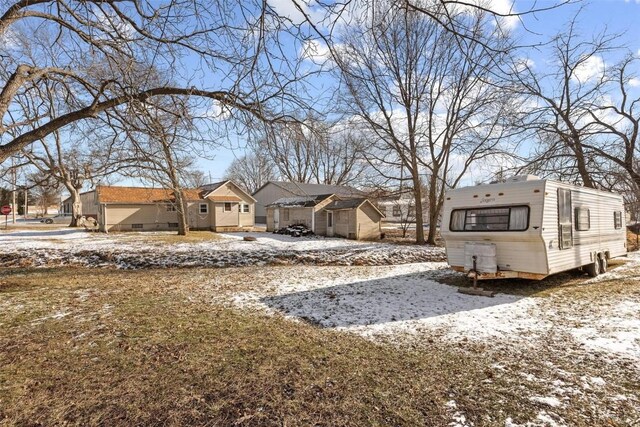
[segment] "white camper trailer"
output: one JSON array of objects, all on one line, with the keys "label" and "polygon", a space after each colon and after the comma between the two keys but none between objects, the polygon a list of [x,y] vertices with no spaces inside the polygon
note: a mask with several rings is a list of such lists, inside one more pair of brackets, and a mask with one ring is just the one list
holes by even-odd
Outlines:
[{"label": "white camper trailer", "polygon": [[550,180],[543,180],[531,175],[513,177],[506,182],[457,189],[447,192],[444,205],[441,234],[445,241],[448,263],[455,270],[465,272],[480,279],[513,278],[541,279],[552,274],[581,267],[593,277],[607,270],[607,259],[626,255],[626,228],[623,222],[624,210],[622,197],[614,193],[581,187]]}]

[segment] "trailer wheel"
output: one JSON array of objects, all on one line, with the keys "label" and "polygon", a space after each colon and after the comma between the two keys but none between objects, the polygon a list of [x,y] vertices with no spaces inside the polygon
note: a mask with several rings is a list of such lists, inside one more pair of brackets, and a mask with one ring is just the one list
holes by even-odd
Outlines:
[{"label": "trailer wheel", "polygon": [[600,274],[603,274],[607,272],[608,262],[606,258],[606,255],[602,254],[600,254],[599,260]]},{"label": "trailer wheel", "polygon": [[597,277],[599,273],[600,267],[600,263],[596,258],[596,261],[592,263],[585,266],[584,265],[584,269],[590,277]]}]

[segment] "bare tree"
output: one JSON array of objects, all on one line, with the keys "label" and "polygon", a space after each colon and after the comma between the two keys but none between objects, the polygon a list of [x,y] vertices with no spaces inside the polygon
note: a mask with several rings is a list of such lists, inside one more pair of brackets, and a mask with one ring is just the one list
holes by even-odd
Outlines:
[{"label": "bare tree", "polygon": [[[460,46],[454,36],[427,17],[410,9],[395,8],[391,2],[379,1],[368,17],[346,31],[341,52],[336,61],[347,92],[345,106],[375,142],[367,152],[370,164],[390,180],[403,181],[414,191],[417,243],[424,243],[423,188],[428,188],[429,214],[432,225],[436,224],[446,187],[456,185],[473,161],[494,153],[505,128],[501,123],[509,104],[491,80],[492,71],[503,58],[499,55],[487,56],[483,45],[470,42]],[[475,36],[497,47],[507,42],[496,34],[487,34],[489,28],[483,15],[462,13],[455,19],[475,24]],[[427,241],[435,244],[435,227],[431,226]]]},{"label": "bare tree", "polygon": [[311,115],[294,123],[289,123],[270,127],[258,141],[258,150],[266,154],[276,166],[280,175],[288,180],[298,182],[308,182],[333,185],[343,185],[352,184],[361,177],[367,164],[363,159],[363,155],[365,142],[359,134],[348,129],[344,123],[329,123]]},{"label": "bare tree", "polygon": [[48,175],[36,172],[32,174],[29,178],[31,185],[31,193],[43,216],[48,214],[48,208],[52,205],[58,205],[60,201],[60,193],[58,183]]},{"label": "bare tree", "polygon": [[[94,0],[71,2],[60,0],[6,1],[0,3],[0,137],[0,162],[34,142],[39,141],[73,123],[107,116],[131,102],[145,102],[160,96],[198,97],[209,100],[216,106],[228,109],[239,120],[273,121],[286,115],[289,109],[300,107],[304,90],[300,87],[306,73],[294,63],[298,59],[285,56],[282,39],[285,34],[296,37],[299,28],[290,25],[290,19],[280,15],[266,1],[217,0],[213,6],[210,2],[175,0],[160,3],[149,0],[112,1]],[[137,63],[152,64],[154,68],[164,70],[166,75],[163,79],[149,78],[146,74],[132,72]],[[55,100],[67,107],[61,110],[48,108],[44,85],[48,81],[56,82]],[[18,115],[15,104],[23,105]]]},{"label": "bare tree", "polygon": [[567,30],[554,38],[551,44],[551,59],[549,67],[538,71],[529,61],[519,61],[514,65],[512,75],[517,78],[518,95],[528,97],[531,106],[524,126],[534,130],[540,143],[531,154],[526,166],[529,170],[548,172],[561,172],[564,179],[580,182],[587,187],[596,187],[597,182],[595,178],[598,168],[598,162],[592,150],[587,148],[591,141],[598,136],[593,127],[592,116],[593,107],[601,102],[604,89],[610,79],[602,55],[615,49],[614,43],[618,36],[606,33],[599,34],[590,40],[583,39],[577,32],[579,13],[567,24]]},{"label": "bare tree", "polygon": [[153,103],[130,103],[128,114],[120,116],[120,124],[137,164],[130,171],[131,175],[153,183],[169,191],[174,200],[166,200],[175,206],[178,223],[178,235],[184,236],[188,235],[188,200],[184,186],[187,181],[193,177],[193,169],[195,165],[194,142],[197,138],[194,133],[196,130],[191,119],[188,106],[182,99],[175,97],[155,98]]},{"label": "bare tree", "polygon": [[72,215],[70,226],[77,227],[83,214],[82,204],[80,193],[87,184],[93,184],[125,169],[136,160],[130,157],[131,153],[123,149],[122,142],[117,138],[106,137],[102,139],[98,128],[84,129],[73,125],[71,131],[64,134],[59,131],[55,131],[44,140],[40,140],[33,144],[29,148],[22,151],[23,156],[28,164],[32,165],[38,172],[49,180],[66,189],[70,195],[72,203]]},{"label": "bare tree", "polygon": [[626,173],[629,182],[635,189],[634,194],[640,192],[640,95],[633,96],[632,84],[637,84],[637,72],[640,61],[634,54],[628,54],[615,68],[615,74],[606,87],[611,97],[601,97],[596,105],[590,105],[588,111],[595,128],[596,136],[583,142],[584,147],[601,159],[613,164]]},{"label": "bare tree", "polygon": [[259,151],[251,151],[240,157],[233,160],[225,172],[224,178],[233,181],[250,194],[252,194],[269,181],[277,179],[276,167],[267,154]]}]

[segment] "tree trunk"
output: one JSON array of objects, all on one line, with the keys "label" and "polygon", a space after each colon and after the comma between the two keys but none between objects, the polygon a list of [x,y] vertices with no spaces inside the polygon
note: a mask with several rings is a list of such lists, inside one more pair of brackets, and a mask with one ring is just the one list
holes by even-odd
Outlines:
[{"label": "tree trunk", "polygon": [[67,186],[67,190],[70,192],[72,200],[72,215],[71,222],[69,227],[79,227],[79,221],[82,216],[82,204],[80,196],[80,190],[72,186]]},{"label": "tree trunk", "polygon": [[427,243],[431,245],[436,245],[436,241],[437,223],[439,211],[438,206],[438,188],[437,184],[438,178],[438,174],[435,170],[431,175],[428,193],[429,191],[429,230],[427,239]]},{"label": "tree trunk", "polygon": [[184,195],[181,188],[173,192],[174,194],[176,203],[176,207],[178,224],[178,235],[183,236],[187,236],[189,231],[187,220],[187,210],[188,208],[184,199]]},{"label": "tree trunk", "polygon": [[418,169],[416,164],[416,168],[412,172],[412,179],[414,187],[413,191],[414,195],[415,203],[416,231],[416,244],[425,244],[424,230],[424,226],[422,206],[422,192],[420,178],[418,174]]}]

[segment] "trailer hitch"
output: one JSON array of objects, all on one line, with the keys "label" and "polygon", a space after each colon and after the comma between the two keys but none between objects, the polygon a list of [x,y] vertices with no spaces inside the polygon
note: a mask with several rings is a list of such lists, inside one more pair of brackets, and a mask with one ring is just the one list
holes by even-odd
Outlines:
[{"label": "trailer hitch", "polygon": [[492,291],[486,291],[483,289],[477,287],[478,276],[477,263],[477,256],[473,254],[472,258],[473,262],[473,283],[472,288],[458,288],[458,292],[464,294],[482,296],[493,297],[496,293]]}]

